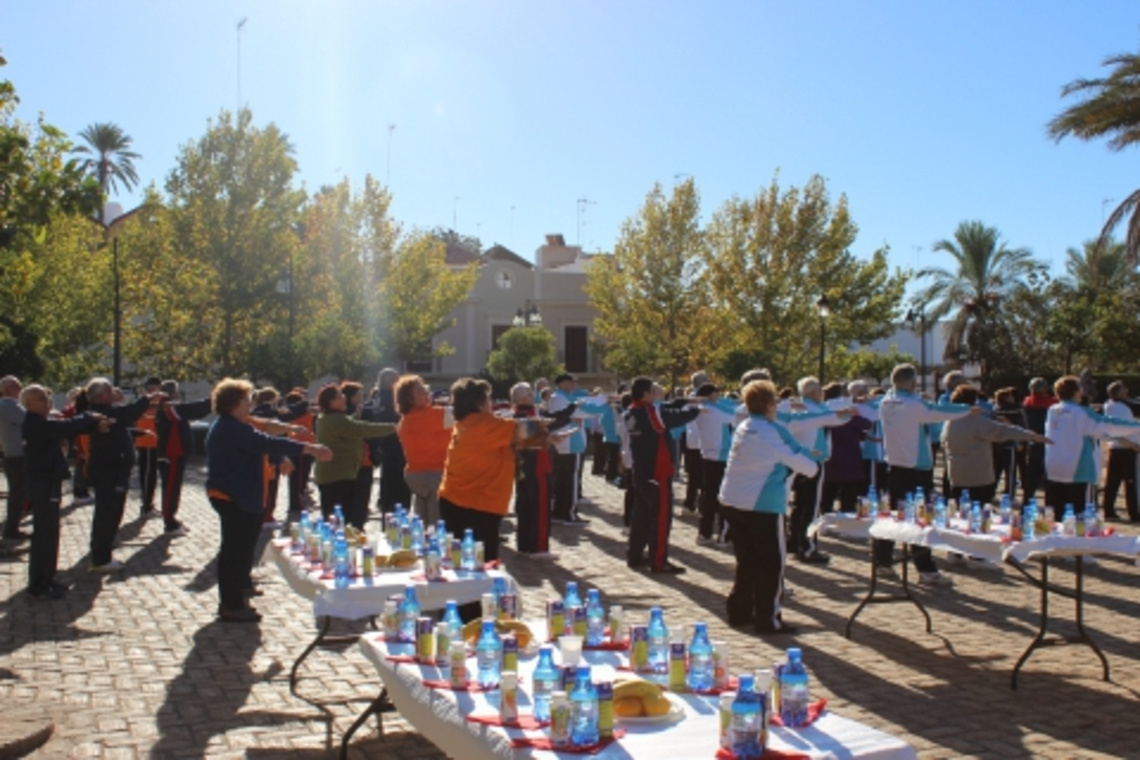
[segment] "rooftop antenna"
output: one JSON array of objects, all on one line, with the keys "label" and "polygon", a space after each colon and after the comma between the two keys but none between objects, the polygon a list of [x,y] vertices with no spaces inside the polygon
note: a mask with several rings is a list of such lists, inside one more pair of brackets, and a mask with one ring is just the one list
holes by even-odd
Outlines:
[{"label": "rooftop antenna", "polygon": [[396,127],[396,123],[390,123],[388,127],[387,156],[386,185],[390,189],[390,165],[391,147],[392,133]]},{"label": "rooftop antenna", "polygon": [[583,196],[577,199],[577,245],[581,246],[581,238],[582,216],[587,205],[595,205],[597,203]]},{"label": "rooftop antenna", "polygon": [[244,17],[236,24],[237,42],[237,109],[239,113],[242,106],[241,79],[241,33],[249,17]]}]

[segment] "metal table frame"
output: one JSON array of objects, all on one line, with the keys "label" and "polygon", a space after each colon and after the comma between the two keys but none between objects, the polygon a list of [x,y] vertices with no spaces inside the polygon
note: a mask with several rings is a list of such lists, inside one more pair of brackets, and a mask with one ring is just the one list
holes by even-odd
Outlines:
[{"label": "metal table frame", "polygon": [[903,543],[903,550],[901,580],[902,593],[876,596],[877,579],[880,568],[876,561],[874,547],[876,539],[871,539],[870,565],[871,563],[870,586],[866,595],[860,602],[847,621],[845,628],[845,637],[850,640],[852,626],[856,618],[868,604],[875,604],[901,602],[909,601],[915,605],[922,613],[926,621],[926,633],[932,633],[932,620],[927,610],[918,598],[911,593],[908,575],[910,562],[910,548],[908,544]]}]

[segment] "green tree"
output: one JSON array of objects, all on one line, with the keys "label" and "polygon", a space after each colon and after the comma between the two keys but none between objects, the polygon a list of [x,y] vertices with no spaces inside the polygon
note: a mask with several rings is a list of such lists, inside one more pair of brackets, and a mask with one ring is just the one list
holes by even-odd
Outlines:
[{"label": "green tree", "polygon": [[545,327],[536,327],[512,327],[500,336],[497,347],[489,355],[486,367],[488,375],[496,381],[507,383],[522,381],[528,382],[540,377],[554,377],[562,371],[561,367],[555,363],[555,338]]},{"label": "green tree", "polygon": [[[141,156],[130,149],[133,141],[117,124],[106,122],[91,124],[79,132],[79,136],[88,144],[75,146],[74,152],[91,156],[81,163],[81,167],[97,179],[105,203],[111,191],[118,192],[120,185],[128,193],[138,182],[138,176],[133,162]],[[104,208],[101,203],[98,213],[99,223],[105,223]]]},{"label": "green tree", "polygon": [[1132,284],[1136,273],[1135,266],[1128,261],[1126,248],[1121,242],[1109,241],[1102,250],[1098,240],[1085,241],[1082,248],[1069,247],[1066,251],[1065,269],[1068,276],[1061,281],[1068,287],[1076,291],[1086,293],[1093,297],[1100,292],[1113,291]]},{"label": "green tree", "polygon": [[455,350],[445,341],[433,342],[434,337],[454,323],[453,310],[466,299],[477,278],[477,262],[454,269],[446,263],[446,245],[428,232],[414,231],[401,239],[390,256],[384,258],[380,266],[379,299],[381,304],[380,331],[386,359],[391,362],[424,361],[437,357],[450,355]]},{"label": "green tree", "polygon": [[598,314],[593,324],[608,369],[625,376],[641,373],[659,374],[670,378],[670,385],[676,385],[676,378],[708,363],[714,354],[710,337],[715,329],[715,311],[710,304],[704,273],[705,239],[699,224],[699,196],[692,178],[675,185],[670,195],[658,184],[651,190],[638,214],[624,221],[612,257],[596,257],[588,268],[585,290]]},{"label": "green tree", "polygon": [[[1048,134],[1057,141],[1072,136],[1084,141],[1107,137],[1109,150],[1120,151],[1140,141],[1140,54],[1118,54],[1107,57],[1102,65],[1111,69],[1108,76],[1093,79],[1079,78],[1062,87],[1062,97],[1081,96],[1082,100],[1063,111],[1048,123]],[[1135,265],[1140,261],[1140,189],[1123,200],[1107,218],[1097,242],[1097,254],[1106,249],[1116,228],[1124,219],[1128,219],[1125,247],[1130,264]]]},{"label": "green tree", "polygon": [[915,297],[916,303],[929,304],[928,318],[931,323],[950,317],[944,360],[951,363],[970,361],[981,363],[983,374],[993,369],[995,356],[990,347],[1007,328],[1002,321],[1002,302],[1020,288],[1030,276],[1038,276],[1046,268],[1025,248],[1008,249],[997,228],[985,226],[981,221],[966,221],[959,224],[952,240],[944,239],[936,242],[931,250],[948,254],[953,260],[953,268],[929,267],[917,273],[918,278],[929,282]]},{"label": "green tree", "polygon": [[875,251],[867,261],[856,257],[848,251],[858,233],[843,195],[833,206],[823,179],[815,175],[802,189],[791,187],[781,192],[777,177],[753,198],[731,198],[716,211],[707,229],[706,256],[712,303],[720,307],[724,316],[720,339],[729,353],[741,359],[737,366],[766,366],[785,383],[817,370],[821,336],[817,302],[825,294],[831,306],[826,328],[827,354],[835,358],[839,347],[852,343],[868,343],[889,335],[898,316],[907,278],[902,272],[890,272],[886,248]]},{"label": "green tree", "polygon": [[249,373],[255,378],[274,369],[266,363],[262,346],[287,318],[287,302],[277,289],[298,244],[295,226],[305,195],[294,183],[297,167],[288,138],[273,124],[260,128],[253,126],[251,111],[242,109],[236,116],[224,110],[199,141],[184,145],[166,184],[177,255],[204,267],[209,273],[202,287],[209,288],[211,307],[198,316],[209,329],[211,352],[216,371],[222,374]]}]

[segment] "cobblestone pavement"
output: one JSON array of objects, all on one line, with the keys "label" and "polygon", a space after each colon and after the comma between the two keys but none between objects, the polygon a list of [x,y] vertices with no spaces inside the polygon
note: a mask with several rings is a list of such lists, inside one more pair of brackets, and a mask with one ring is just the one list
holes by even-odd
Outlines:
[{"label": "cobblestone pavement", "polygon": [[[267,565],[259,570],[266,594],[257,604],[266,617],[260,627],[218,624],[212,559],[218,543],[217,521],[202,492],[202,472],[192,466],[183,507],[191,536],[172,540],[161,537],[161,520],[140,520],[137,493],[131,494],[116,556],[127,564],[122,576],[103,578],[85,573],[91,507],[65,507],[60,565],[75,588],[62,602],[32,602],[23,591],[27,573],[23,555],[0,557],[0,713],[28,706],[45,707],[55,720],[55,733],[33,757],[181,757],[324,758],[337,747],[342,732],[377,693],[377,674],[352,644],[317,651],[305,664],[299,698],[289,695],[288,668],[314,632],[310,609]],[[1104,559],[1087,573],[1085,622],[1111,661],[1112,682],[1103,683],[1095,656],[1085,647],[1058,647],[1039,651],[1022,671],[1020,692],[1009,690],[1010,670],[1036,630],[1038,593],[1011,569],[953,568],[955,589],[918,589],[934,619],[934,634],[924,633],[919,612],[908,605],[871,606],[863,612],[849,641],[842,636],[844,623],[866,588],[866,547],[829,538],[830,566],[791,564],[788,577],[796,592],[784,618],[801,629],[795,638],[813,675],[813,694],[828,698],[830,709],[907,739],[923,757],[1135,757],[1140,661],[1136,621],[1140,614],[1140,568],[1120,559]],[[671,558],[691,568],[686,575],[665,578],[632,572],[624,564],[619,491],[587,474],[581,513],[593,521],[583,530],[555,527],[556,564],[535,562],[506,551],[505,562],[523,586],[527,608],[533,613],[569,579],[603,589],[606,603],[620,603],[636,615],[659,603],[673,621],[708,620],[713,637],[728,640],[734,666],[750,669],[775,660],[788,641],[765,640],[726,626],[723,601],[733,570],[732,556],[716,548],[696,547],[695,521],[683,516],[674,523]],[[388,714],[386,740],[373,736],[374,722],[359,732],[350,752],[354,758],[435,758],[441,753],[397,716]],[[1073,632],[1071,601],[1053,603],[1058,630]],[[1061,566],[1052,576],[1059,584],[1072,586],[1072,567]],[[342,633],[361,629],[353,624],[337,623]]]}]

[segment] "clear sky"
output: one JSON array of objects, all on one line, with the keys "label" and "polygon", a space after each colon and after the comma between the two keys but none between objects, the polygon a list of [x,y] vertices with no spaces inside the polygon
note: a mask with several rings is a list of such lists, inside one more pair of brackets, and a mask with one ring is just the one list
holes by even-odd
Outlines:
[{"label": "clear sky", "polygon": [[[636,213],[653,183],[695,177],[706,220],[726,197],[754,195],[778,170],[781,184],[801,184],[814,173],[824,176],[834,197],[845,193],[860,233],[852,251],[862,256],[887,243],[897,266],[916,267],[932,262],[931,243],[951,235],[959,221],[977,219],[999,228],[1005,239],[1060,267],[1066,249],[1096,235],[1107,211],[1140,184],[1137,150],[1114,155],[1102,143],[1051,142],[1044,124],[1064,107],[1059,88],[1074,78],[1099,76],[1104,57],[1140,47],[1140,8],[1135,1],[957,0],[953,2],[764,0],[441,0],[371,1],[196,0],[192,2],[0,0],[0,45],[22,100],[19,116],[30,121],[39,113],[73,135],[93,121],[115,121],[134,138],[142,181],[162,185],[182,145],[203,135],[208,119],[239,104],[238,21],[248,19],[240,34],[240,97],[259,123],[276,122],[294,144],[302,181],[310,191],[346,176],[358,185],[367,172],[391,184],[394,216],[409,226],[448,226],[531,257],[546,233],[559,232],[590,250],[611,250],[623,220]],[[130,208],[141,195],[115,199]]]}]

